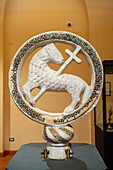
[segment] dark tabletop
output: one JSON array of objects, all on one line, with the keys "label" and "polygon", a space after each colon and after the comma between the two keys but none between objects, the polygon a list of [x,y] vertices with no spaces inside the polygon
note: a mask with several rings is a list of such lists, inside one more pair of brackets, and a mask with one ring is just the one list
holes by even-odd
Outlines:
[{"label": "dark tabletop", "polygon": [[17,153],[16,153],[12,159],[6,167],[6,170],[103,170],[107,169],[107,168],[100,155],[97,150],[95,146],[93,145],[82,143],[73,143],[72,146],[73,156],[71,159],[67,160],[52,160],[48,159],[44,160],[43,155],[40,153],[45,149],[47,144],[43,143],[29,143],[31,144],[26,144],[21,146]]}]

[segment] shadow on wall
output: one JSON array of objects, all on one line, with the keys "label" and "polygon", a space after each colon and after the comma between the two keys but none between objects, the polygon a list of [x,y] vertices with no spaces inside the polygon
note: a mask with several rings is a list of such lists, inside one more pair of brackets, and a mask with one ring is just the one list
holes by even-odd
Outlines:
[{"label": "shadow on wall", "polygon": [[50,168],[45,170],[71,170],[69,169],[74,170],[76,169],[79,170],[77,169],[82,170],[87,170],[87,165],[82,161],[78,159],[73,157],[72,159],[66,160],[59,160],[61,161],[57,160],[46,160],[47,164],[47,166]]}]

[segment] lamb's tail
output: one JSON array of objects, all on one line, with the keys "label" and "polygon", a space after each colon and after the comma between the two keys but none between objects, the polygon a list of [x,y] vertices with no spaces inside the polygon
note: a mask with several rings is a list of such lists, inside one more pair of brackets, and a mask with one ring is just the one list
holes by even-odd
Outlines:
[{"label": "lamb's tail", "polygon": [[91,88],[91,86],[86,85],[86,89],[85,87],[84,93],[82,97],[82,104],[88,99],[90,94]]}]

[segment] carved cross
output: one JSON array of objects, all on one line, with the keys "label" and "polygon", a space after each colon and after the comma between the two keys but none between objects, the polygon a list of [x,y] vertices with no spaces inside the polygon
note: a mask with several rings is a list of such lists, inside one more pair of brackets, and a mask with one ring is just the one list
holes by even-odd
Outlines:
[{"label": "carved cross", "polygon": [[82,48],[81,46],[77,45],[77,47],[73,53],[68,49],[65,50],[66,53],[70,56],[60,68],[57,72],[57,76],[61,74],[64,70],[72,61],[73,60],[74,60],[78,63],[81,63],[81,59],[80,59],[76,56]]}]

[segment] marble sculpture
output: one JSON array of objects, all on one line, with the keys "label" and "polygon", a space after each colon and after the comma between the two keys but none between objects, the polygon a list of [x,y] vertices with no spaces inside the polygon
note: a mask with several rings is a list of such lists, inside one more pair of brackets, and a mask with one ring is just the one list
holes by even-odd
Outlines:
[{"label": "marble sculpture", "polygon": [[[14,101],[20,110],[27,116],[31,119],[39,123],[44,124],[43,137],[48,143],[47,148],[44,150],[45,158],[56,159],[69,159],[72,155],[72,151],[69,142],[74,136],[74,131],[70,123],[80,118],[90,112],[96,105],[100,97],[102,89],[103,79],[103,70],[101,60],[98,54],[91,44],[84,39],[75,34],[63,31],[53,31],[40,34],[34,37],[33,37],[22,45],[15,55],[12,62],[9,73],[9,85],[10,91]],[[72,98],[72,101],[70,105],[66,107],[62,113],[50,113],[40,109],[35,106],[39,99],[46,91],[59,92],[66,92],[70,94]],[[74,60],[78,65],[82,62],[80,58],[77,57],[78,53],[81,53],[85,58],[90,68],[91,74],[91,85],[88,85],[84,80],[77,76],[69,74],[63,72],[68,65]],[[28,79],[26,83],[21,87],[21,71],[24,64],[26,60],[33,51],[39,47],[42,47],[32,58],[29,64]],[[56,42],[63,43],[73,46],[74,51],[72,53],[69,49],[65,49],[65,53],[68,55],[68,59],[64,63],[64,58],[60,52],[55,45]],[[59,70],[55,71],[49,67],[48,63],[53,63],[61,66]],[[35,88],[39,88],[40,92],[36,96],[32,97],[31,91]],[[80,102],[80,96],[82,92],[83,94],[82,98]],[[27,96],[29,100],[25,97]]]}]

